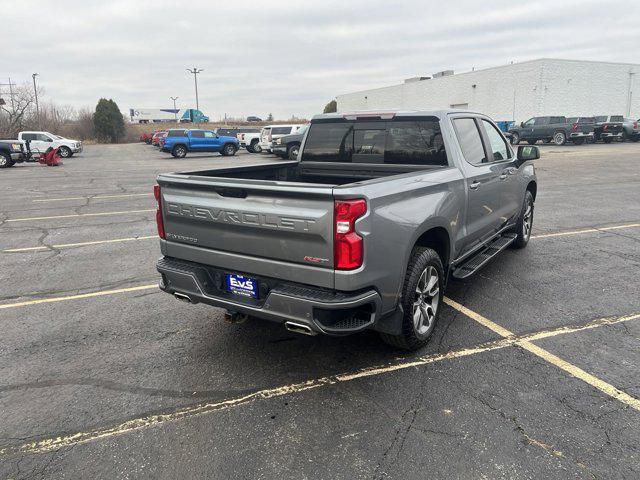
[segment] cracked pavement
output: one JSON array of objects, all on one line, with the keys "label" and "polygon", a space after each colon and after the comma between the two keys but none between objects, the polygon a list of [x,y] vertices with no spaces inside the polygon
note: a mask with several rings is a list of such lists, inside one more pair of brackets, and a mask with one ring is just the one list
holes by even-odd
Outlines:
[{"label": "cracked pavement", "polygon": [[[636,479],[640,477],[640,413],[517,346],[513,346],[282,395],[42,453],[13,453],[0,457],[0,479],[65,478],[373,478]],[[105,427],[206,402],[220,402],[262,390],[370,367],[463,349],[501,339],[497,334],[446,305],[430,344],[412,355],[388,348],[371,332],[340,338],[297,336],[272,323],[251,320],[239,325],[224,324],[221,311],[204,305],[188,306],[158,291],[152,290],[0,310],[0,448]],[[273,161],[268,156],[244,154],[228,159],[213,155],[193,155],[178,161],[145,145],[87,145],[82,155],[68,159],[60,169],[26,163],[0,172],[0,304],[155,283],[158,248],[156,241],[105,244],[59,249],[52,245],[155,234],[154,212],[98,217],[78,217],[7,223],[6,219],[155,208],[153,196],[102,198],[96,196],[150,192],[158,172]],[[638,271],[640,227],[533,240],[524,251],[509,250],[468,280],[451,284],[447,296],[519,335],[640,312]],[[541,146],[543,156],[536,164],[539,180],[534,234],[640,222],[640,144],[625,144],[555,147]],[[534,343],[633,396],[640,397],[640,321],[631,321],[538,340]],[[45,246],[43,251],[5,253],[2,249]],[[34,199],[75,198],[46,203]]]}]

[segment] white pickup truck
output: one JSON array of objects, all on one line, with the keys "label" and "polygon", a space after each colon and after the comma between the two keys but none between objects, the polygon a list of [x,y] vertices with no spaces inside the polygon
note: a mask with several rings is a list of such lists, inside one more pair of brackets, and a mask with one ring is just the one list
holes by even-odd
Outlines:
[{"label": "white pickup truck", "polygon": [[23,131],[18,134],[18,140],[25,144],[28,142],[29,144],[28,148],[33,152],[39,152],[44,153],[50,147],[54,148],[59,148],[59,155],[64,158],[70,157],[76,153],[81,153],[84,149],[81,141],[66,138],[44,131]]},{"label": "white pickup truck", "polygon": [[295,133],[306,125],[299,124],[301,125],[270,125],[263,127],[262,132],[261,130],[259,145],[262,151],[265,151],[271,153],[272,142],[278,138]]},{"label": "white pickup truck", "polygon": [[259,144],[260,140],[260,132],[255,133],[243,132],[236,135],[239,142],[240,148],[245,148],[250,153],[260,153],[262,150]]}]

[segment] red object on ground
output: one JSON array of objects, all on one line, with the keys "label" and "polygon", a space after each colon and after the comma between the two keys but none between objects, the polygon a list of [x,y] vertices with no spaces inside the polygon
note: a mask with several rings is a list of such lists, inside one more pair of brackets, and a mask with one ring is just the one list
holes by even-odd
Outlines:
[{"label": "red object on ground", "polygon": [[40,156],[38,162],[44,165],[51,166],[57,166],[62,165],[62,161],[60,159],[59,152],[58,154],[59,148],[54,149],[50,147],[45,153]]}]

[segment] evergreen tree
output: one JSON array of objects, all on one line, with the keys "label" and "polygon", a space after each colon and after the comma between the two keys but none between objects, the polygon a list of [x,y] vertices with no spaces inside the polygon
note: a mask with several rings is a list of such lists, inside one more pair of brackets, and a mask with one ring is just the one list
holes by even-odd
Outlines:
[{"label": "evergreen tree", "polygon": [[116,103],[111,99],[100,98],[93,116],[93,121],[96,135],[99,141],[107,141],[113,143],[117,143],[120,139],[124,137],[125,131],[124,119]]}]

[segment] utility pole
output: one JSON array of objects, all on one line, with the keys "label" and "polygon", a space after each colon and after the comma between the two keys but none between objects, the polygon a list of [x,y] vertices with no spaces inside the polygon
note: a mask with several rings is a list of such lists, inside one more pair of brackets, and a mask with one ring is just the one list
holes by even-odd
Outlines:
[{"label": "utility pole", "polygon": [[38,73],[33,73],[32,75],[33,81],[35,98],[37,115],[37,119],[38,129],[40,129],[40,119],[39,108],[37,92],[36,81],[36,76],[38,76]]},{"label": "utility pole", "polygon": [[177,117],[176,100],[180,97],[169,97],[173,100],[174,110],[174,117],[177,124]]},{"label": "utility pole", "polygon": [[199,69],[195,67],[192,69],[186,69],[188,72],[194,75],[195,90],[196,100],[196,109],[199,110],[198,90],[197,81],[197,74],[201,73],[204,69]]}]

